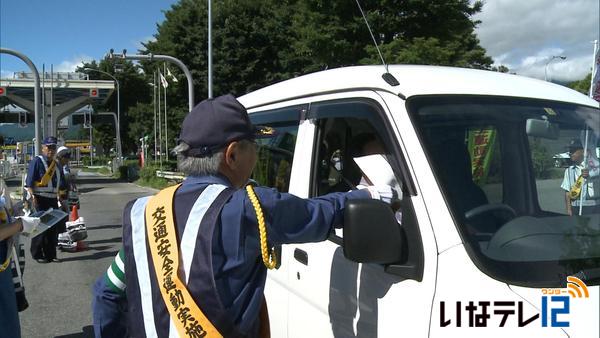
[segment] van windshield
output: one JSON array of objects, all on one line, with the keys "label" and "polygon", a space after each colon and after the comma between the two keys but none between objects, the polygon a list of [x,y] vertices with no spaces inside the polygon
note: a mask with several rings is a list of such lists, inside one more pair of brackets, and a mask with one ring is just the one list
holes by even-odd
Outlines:
[{"label": "van windshield", "polygon": [[408,107],[463,241],[472,259],[483,272],[499,280],[512,284],[535,287],[561,287],[569,274],[578,276],[589,285],[598,285],[600,281],[600,151],[600,112],[597,108],[585,107],[559,102],[493,97],[428,96],[409,99]]}]

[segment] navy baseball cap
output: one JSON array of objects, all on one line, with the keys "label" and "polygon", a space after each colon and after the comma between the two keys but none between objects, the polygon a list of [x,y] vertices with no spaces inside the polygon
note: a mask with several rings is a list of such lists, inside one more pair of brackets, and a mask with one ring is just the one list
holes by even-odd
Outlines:
[{"label": "navy baseball cap", "polygon": [[183,122],[181,131],[179,141],[188,144],[190,148],[185,155],[192,157],[200,157],[209,156],[226,146],[231,142],[243,140],[252,140],[256,138],[273,136],[275,131],[271,128],[252,125],[245,108],[233,95],[229,94],[220,97],[207,99],[198,104],[188,113]]},{"label": "navy baseball cap", "polygon": [[584,148],[579,139],[572,139],[569,144],[568,147],[568,151],[571,153],[573,153],[578,150]]},{"label": "navy baseball cap", "polygon": [[44,138],[42,144],[47,146],[52,145],[57,145],[57,138],[52,136],[47,136],[49,137]]}]

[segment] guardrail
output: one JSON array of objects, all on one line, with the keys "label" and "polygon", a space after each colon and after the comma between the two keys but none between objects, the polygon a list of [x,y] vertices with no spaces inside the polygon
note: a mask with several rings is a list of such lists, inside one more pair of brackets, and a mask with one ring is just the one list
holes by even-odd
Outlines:
[{"label": "guardrail", "polygon": [[179,181],[183,181],[186,177],[183,173],[177,172],[165,171],[157,170],[156,172],[156,176],[159,177],[172,180]]}]

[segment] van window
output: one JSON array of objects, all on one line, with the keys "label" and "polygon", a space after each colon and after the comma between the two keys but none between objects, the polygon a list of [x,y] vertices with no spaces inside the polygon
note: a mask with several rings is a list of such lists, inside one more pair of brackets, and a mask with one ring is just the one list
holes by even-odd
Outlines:
[{"label": "van window", "polygon": [[[409,113],[416,126],[427,155],[470,257],[477,262],[477,266],[489,275],[507,283],[533,287],[558,287],[564,284],[565,276],[577,274],[587,276],[587,285],[597,285],[600,281],[600,176],[600,164],[597,157],[600,111],[596,108],[584,107],[558,102],[492,97],[428,96],[410,99],[408,103]],[[580,201],[566,200],[567,192],[579,177],[584,166],[589,170],[589,178],[580,190],[579,198],[583,197],[583,215],[567,212],[567,203],[575,205]],[[580,150],[575,164],[563,161],[564,153],[569,145]],[[588,141],[588,151],[582,150],[586,134]],[[482,149],[474,151],[473,144],[485,145]],[[485,156],[480,162],[477,156]],[[588,155],[584,162],[583,153]]]},{"label": "van window", "polygon": [[[372,184],[356,163],[355,158],[371,155],[382,155],[392,168],[395,178],[395,182],[401,182],[399,171],[395,167],[396,160],[391,141],[374,103],[358,101],[350,102],[330,102],[313,105],[311,112],[312,116],[317,118],[316,158],[312,180],[313,184],[312,195],[316,196],[336,192],[347,192],[361,186],[366,186]],[[342,229],[336,229],[335,234],[340,238],[343,233]],[[401,190],[401,183],[396,187]],[[397,212],[399,218],[401,213]]]},{"label": "van window", "polygon": [[[573,186],[581,174],[584,151],[585,132],[578,126],[570,127],[565,125],[560,130],[560,136],[555,140],[536,137],[528,137],[530,151],[536,183],[537,193],[540,208],[545,211],[561,214],[569,213],[565,188]],[[583,197],[597,197],[585,199],[582,206],[600,205],[600,189],[595,195],[595,187],[600,187],[600,182],[596,183],[597,177],[592,177],[582,188],[586,190]],[[600,156],[600,145],[593,134],[588,133],[588,157],[591,162],[587,167],[594,167],[594,159]],[[578,212],[578,208],[570,208],[574,210]],[[575,202],[576,206],[582,203]]]},{"label": "van window", "polygon": [[259,183],[259,185],[275,188],[281,192],[287,192],[289,188],[290,178],[297,135],[299,127],[299,118],[301,110],[305,108],[299,106],[262,112],[251,113],[250,118],[253,124],[258,125],[262,125],[271,127],[275,129],[274,137],[259,139],[256,140],[258,145],[258,156],[257,163],[251,178]]}]

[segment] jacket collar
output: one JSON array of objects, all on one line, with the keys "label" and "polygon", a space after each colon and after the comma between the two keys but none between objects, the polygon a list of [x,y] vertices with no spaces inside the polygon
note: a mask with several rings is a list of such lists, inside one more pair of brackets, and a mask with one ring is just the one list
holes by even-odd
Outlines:
[{"label": "jacket collar", "polygon": [[215,175],[197,176],[189,176],[183,181],[183,185],[200,184],[220,184],[224,185],[228,187],[232,187],[233,186],[226,176],[219,174]]}]

